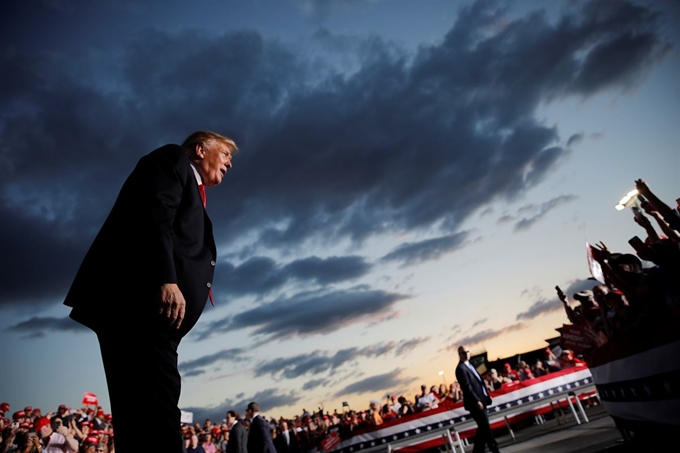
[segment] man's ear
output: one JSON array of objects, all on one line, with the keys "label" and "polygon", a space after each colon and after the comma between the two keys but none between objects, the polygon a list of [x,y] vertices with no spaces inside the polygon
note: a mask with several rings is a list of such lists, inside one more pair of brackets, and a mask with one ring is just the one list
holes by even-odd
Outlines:
[{"label": "man's ear", "polygon": [[205,149],[203,145],[199,143],[200,144],[196,144],[195,147],[194,153],[199,159],[203,159],[205,156]]}]

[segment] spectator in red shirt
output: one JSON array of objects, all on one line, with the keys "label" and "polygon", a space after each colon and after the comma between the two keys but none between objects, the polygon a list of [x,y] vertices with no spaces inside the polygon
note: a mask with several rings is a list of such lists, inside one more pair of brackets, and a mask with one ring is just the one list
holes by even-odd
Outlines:
[{"label": "spectator in red shirt", "polygon": [[586,365],[584,361],[574,356],[572,350],[563,350],[560,361],[561,363],[561,368],[563,369],[575,367],[585,367]]}]

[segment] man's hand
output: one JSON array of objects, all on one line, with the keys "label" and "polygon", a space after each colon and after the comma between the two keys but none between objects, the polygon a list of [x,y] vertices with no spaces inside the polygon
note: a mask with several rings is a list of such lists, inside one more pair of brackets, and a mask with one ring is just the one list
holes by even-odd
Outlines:
[{"label": "man's hand", "polygon": [[479,401],[477,403],[477,409],[480,411],[482,411],[484,408],[483,402]]},{"label": "man's hand", "polygon": [[56,432],[65,436],[69,434],[70,433],[69,429],[66,426],[62,425],[57,428]]},{"label": "man's hand", "polygon": [[643,179],[638,179],[636,180],[635,181],[636,189],[637,189],[639,193],[646,197],[648,196],[650,192],[649,188],[646,183]]},{"label": "man's hand", "polygon": [[177,284],[173,283],[161,285],[160,297],[159,314],[160,314],[168,319],[170,325],[178,329],[183,321],[185,314],[186,303],[184,297]]},{"label": "man's hand", "polygon": [[634,216],[634,220],[637,224],[646,229],[651,226],[651,224],[649,220],[644,214],[640,213],[639,215]]},{"label": "man's hand", "polygon": [[604,243],[600,241],[600,243],[591,246],[592,255],[594,260],[601,263],[610,256],[610,252]]}]

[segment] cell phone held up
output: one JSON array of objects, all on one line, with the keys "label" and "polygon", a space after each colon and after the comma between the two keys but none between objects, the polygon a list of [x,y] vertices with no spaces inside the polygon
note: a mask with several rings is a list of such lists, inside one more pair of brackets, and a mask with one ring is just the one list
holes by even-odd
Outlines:
[{"label": "cell phone held up", "polygon": [[646,250],[646,246],[644,243],[638,236],[634,236],[628,241],[631,246],[638,253],[642,251],[644,253],[645,248]]},{"label": "cell phone held up", "polygon": [[557,293],[559,298],[562,300],[564,299],[564,294],[560,287],[559,286],[555,286],[555,289]]},{"label": "cell phone held up", "polygon": [[640,219],[641,219],[645,216],[642,213],[641,209],[636,206],[631,207],[631,208],[634,214],[635,218]]}]

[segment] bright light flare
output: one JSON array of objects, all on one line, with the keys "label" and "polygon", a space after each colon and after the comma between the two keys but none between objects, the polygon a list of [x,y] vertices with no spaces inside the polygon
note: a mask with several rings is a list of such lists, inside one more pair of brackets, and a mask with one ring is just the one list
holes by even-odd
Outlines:
[{"label": "bright light flare", "polygon": [[628,192],[628,194],[622,198],[619,202],[615,207],[616,210],[622,210],[625,208],[630,206],[635,203],[636,199],[637,199],[638,191],[637,189],[633,189],[632,191]]}]

